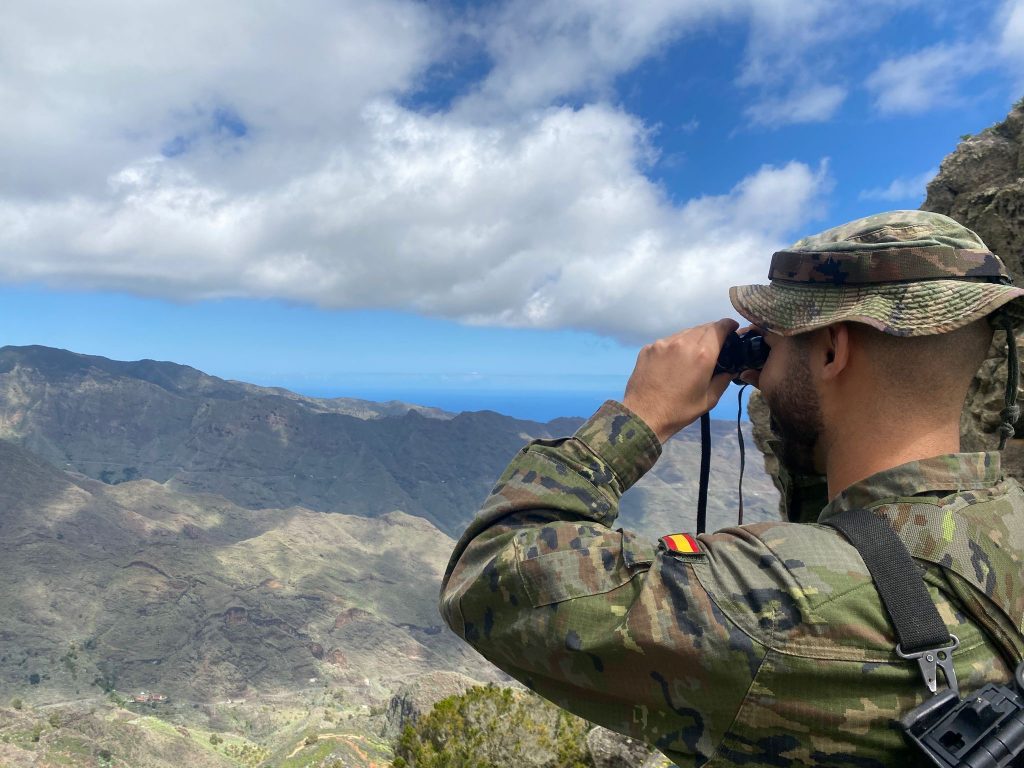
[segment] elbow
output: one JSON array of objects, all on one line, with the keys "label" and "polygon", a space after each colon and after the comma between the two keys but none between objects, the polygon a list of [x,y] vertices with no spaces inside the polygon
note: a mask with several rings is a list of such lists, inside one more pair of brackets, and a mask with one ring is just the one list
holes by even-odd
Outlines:
[{"label": "elbow", "polygon": [[442,586],[439,601],[439,614],[450,629],[465,640],[465,622],[460,608],[461,592],[453,584],[451,579],[446,579]]}]

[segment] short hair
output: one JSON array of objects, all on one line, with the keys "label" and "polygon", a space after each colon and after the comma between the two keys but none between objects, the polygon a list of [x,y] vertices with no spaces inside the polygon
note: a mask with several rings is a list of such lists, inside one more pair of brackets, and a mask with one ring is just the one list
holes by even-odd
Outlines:
[{"label": "short hair", "polygon": [[993,330],[987,319],[980,319],[947,333],[908,337],[889,335],[863,323],[849,322],[849,332],[866,352],[878,376],[885,384],[887,394],[904,407],[919,411],[923,406],[932,409],[961,409],[973,379],[986,357],[992,342]]}]

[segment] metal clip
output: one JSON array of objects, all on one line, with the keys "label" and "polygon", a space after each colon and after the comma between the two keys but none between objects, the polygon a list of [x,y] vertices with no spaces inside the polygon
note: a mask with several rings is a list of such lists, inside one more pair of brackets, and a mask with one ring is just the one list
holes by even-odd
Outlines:
[{"label": "metal clip", "polygon": [[951,644],[947,646],[910,653],[904,653],[898,643],[895,650],[898,656],[904,659],[917,659],[925,682],[932,694],[937,693],[937,667],[942,669],[949,689],[953,691],[955,695],[959,698],[959,689],[953,664],[952,654],[961,645],[957,635],[950,634]]}]

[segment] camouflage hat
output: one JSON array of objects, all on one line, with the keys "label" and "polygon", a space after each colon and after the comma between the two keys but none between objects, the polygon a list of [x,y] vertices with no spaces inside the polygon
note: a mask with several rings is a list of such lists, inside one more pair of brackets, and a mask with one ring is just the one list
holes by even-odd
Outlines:
[{"label": "camouflage hat", "polygon": [[860,219],[800,240],[790,248],[773,254],[769,275],[772,284],[731,287],[730,300],[741,315],[759,327],[788,337],[841,321],[862,322],[892,335],[917,336],[949,332],[986,316],[1004,305],[1016,322],[1024,321],[1024,289],[1013,286],[1003,261],[989,251],[978,235],[950,218],[936,213],[915,210],[887,212]]}]

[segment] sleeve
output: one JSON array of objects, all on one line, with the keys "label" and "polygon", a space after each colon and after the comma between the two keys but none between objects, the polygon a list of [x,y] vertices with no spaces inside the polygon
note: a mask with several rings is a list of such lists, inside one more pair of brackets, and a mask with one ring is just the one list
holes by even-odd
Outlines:
[{"label": "sleeve", "polygon": [[655,745],[679,764],[701,765],[714,753],[752,683],[766,650],[738,629],[716,605],[697,578],[693,567],[707,557],[699,540],[690,552],[671,551],[620,529],[612,530],[620,496],[659,458],[661,447],[652,431],[622,405],[609,400],[572,438],[530,443],[515,457],[455,549],[442,587],[441,612],[448,625],[488,659],[538,693],[582,717]]}]

